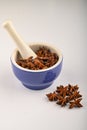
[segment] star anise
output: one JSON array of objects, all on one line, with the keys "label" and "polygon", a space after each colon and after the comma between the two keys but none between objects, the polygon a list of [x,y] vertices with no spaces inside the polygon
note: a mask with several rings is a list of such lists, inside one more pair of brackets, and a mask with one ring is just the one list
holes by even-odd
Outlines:
[{"label": "star anise", "polygon": [[66,85],[68,86],[64,86],[62,85],[58,86],[56,90],[52,93],[47,94],[48,99],[51,101],[57,101],[56,104],[58,104],[62,106],[62,107],[68,105],[66,104],[70,104],[69,108],[78,107],[82,107],[82,104],[79,102],[83,99],[81,98],[82,96],[78,90],[79,89],[78,85],[74,85],[74,86],[70,84]]},{"label": "star anise", "polygon": [[70,84],[68,84],[68,89],[70,93],[72,93],[77,90],[79,89],[78,85],[73,86]]},{"label": "star anise", "polygon": [[61,96],[65,97],[67,94],[67,86],[65,87],[61,85],[60,86],[59,88],[58,86],[56,92]]},{"label": "star anise", "polygon": [[63,90],[64,86],[62,85],[58,86],[57,87],[56,93],[57,92],[59,93]]},{"label": "star anise", "polygon": [[58,96],[57,96],[56,92],[54,92],[52,93],[46,94],[46,95],[50,101],[57,101],[58,100]]},{"label": "star anise", "polygon": [[79,99],[75,99],[74,101],[70,102],[70,104],[69,108],[72,109],[74,107],[83,107],[83,105],[79,102],[83,99],[81,98]]},{"label": "star anise", "polygon": [[69,96],[69,100],[71,100],[82,97],[81,93],[80,95],[78,91],[76,91],[72,93],[73,94]]},{"label": "star anise", "polygon": [[62,107],[66,105],[68,101],[66,97],[58,96],[57,104],[61,105]]},{"label": "star anise", "polygon": [[59,59],[58,55],[57,54],[53,52],[49,49],[45,47],[41,47],[35,52],[37,55],[37,57],[35,58],[31,57],[33,56],[28,57],[30,58],[24,59],[19,58],[21,57],[17,58],[17,64],[24,68],[33,70],[37,70],[46,69],[52,66],[57,63],[57,62]]}]

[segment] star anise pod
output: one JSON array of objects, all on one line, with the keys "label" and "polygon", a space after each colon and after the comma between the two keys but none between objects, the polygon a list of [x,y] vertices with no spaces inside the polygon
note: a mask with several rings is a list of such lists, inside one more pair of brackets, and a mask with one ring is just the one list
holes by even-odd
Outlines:
[{"label": "star anise pod", "polygon": [[57,87],[56,93],[57,92],[59,93],[63,90],[64,86],[62,85],[58,86]]},{"label": "star anise pod", "polygon": [[75,99],[74,101],[70,102],[70,104],[69,108],[72,109],[74,107],[83,107],[83,105],[79,102],[83,99],[81,98],[79,99]]},{"label": "star anise pod", "polygon": [[78,85],[74,85],[74,86],[70,84],[66,85],[68,86],[64,86],[62,85],[58,86],[56,90],[52,93],[47,94],[48,99],[51,101],[58,101],[56,103],[62,106],[62,107],[68,105],[66,104],[70,104],[69,107],[69,108],[78,107],[82,107],[82,104],[79,102],[83,99],[81,98],[82,96],[78,90],[79,89]]},{"label": "star anise pod", "polygon": [[82,96],[78,91],[74,91],[76,92],[73,92],[73,94],[69,96],[69,100],[71,100],[82,97]]},{"label": "star anise pod", "polygon": [[67,99],[66,97],[58,96],[57,104],[61,105],[62,107],[66,105],[68,100]]},{"label": "star anise pod", "polygon": [[61,96],[65,97],[67,93],[67,86],[65,87],[62,85],[61,85],[58,87],[57,88],[56,92]]},{"label": "star anise pod", "polygon": [[56,92],[54,92],[52,93],[46,94],[46,95],[50,101],[57,101],[58,100],[58,96],[57,96]]},{"label": "star anise pod", "polygon": [[78,85],[72,86],[74,85],[68,84],[68,89],[70,93],[72,93],[77,90],[79,89]]}]

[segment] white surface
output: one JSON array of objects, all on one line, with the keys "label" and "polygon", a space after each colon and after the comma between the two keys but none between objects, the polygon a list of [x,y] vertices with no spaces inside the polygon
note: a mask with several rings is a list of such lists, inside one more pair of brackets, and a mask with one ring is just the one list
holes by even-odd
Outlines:
[{"label": "white surface", "polygon": [[[44,1],[36,0],[22,0],[16,1],[6,0],[0,1],[0,25],[1,23],[0,30],[0,70],[0,130],[87,130],[87,71],[87,66],[86,55],[87,47],[86,43],[87,41],[86,37],[87,15],[86,16],[87,10],[87,1],[85,0],[42,0]],[[2,24],[6,19],[11,19],[13,22],[16,29],[20,34],[26,42],[30,42],[34,41],[35,42],[40,41],[52,43],[57,47],[58,47],[62,50],[64,58],[63,68],[61,73],[59,77],[52,86],[44,90],[36,91],[30,90],[26,88],[17,80],[12,71],[10,61],[10,56],[15,47],[13,41],[2,26]],[[56,86],[63,84],[65,85],[69,83],[74,84],[79,84],[80,90],[83,95],[83,103],[84,107],[80,109],[74,109],[70,110],[66,108],[62,108],[54,103],[48,102],[47,98],[46,98],[45,94],[51,92],[55,90]]]}]

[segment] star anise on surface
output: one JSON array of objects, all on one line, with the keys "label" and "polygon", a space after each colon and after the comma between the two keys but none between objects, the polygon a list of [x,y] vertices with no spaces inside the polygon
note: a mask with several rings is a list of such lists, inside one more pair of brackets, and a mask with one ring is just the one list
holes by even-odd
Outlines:
[{"label": "star anise on surface", "polygon": [[50,101],[57,101],[58,100],[58,96],[57,96],[56,92],[54,92],[52,93],[46,94],[46,95]]},{"label": "star anise on surface", "polygon": [[69,100],[71,100],[82,97],[82,95],[77,91],[76,91],[72,93],[73,94],[69,96]]},{"label": "star anise on surface", "polygon": [[74,101],[70,102],[68,103],[70,103],[69,107],[70,109],[74,107],[83,107],[83,105],[79,102],[83,99],[81,98],[79,99],[75,99]]},{"label": "star anise on surface", "polygon": [[78,107],[82,107],[83,105],[79,102],[83,99],[81,98],[82,96],[78,90],[79,89],[78,85],[74,85],[74,86],[70,84],[66,85],[68,86],[62,86],[64,85],[57,86],[56,90],[52,93],[46,94],[46,95],[50,101],[56,101],[56,104],[61,105],[63,107],[67,105],[68,103],[69,107],[69,108]]},{"label": "star anise on surface", "polygon": [[56,91],[60,96],[65,97],[67,93],[67,86],[65,87],[61,85],[60,86],[59,88],[58,86]]},{"label": "star anise on surface", "polygon": [[74,85],[74,86],[70,84],[68,84],[68,88],[70,92],[72,92],[79,89],[78,85]]},{"label": "star anise on surface", "polygon": [[61,105],[62,107],[66,105],[68,101],[66,97],[58,96],[57,104]]}]

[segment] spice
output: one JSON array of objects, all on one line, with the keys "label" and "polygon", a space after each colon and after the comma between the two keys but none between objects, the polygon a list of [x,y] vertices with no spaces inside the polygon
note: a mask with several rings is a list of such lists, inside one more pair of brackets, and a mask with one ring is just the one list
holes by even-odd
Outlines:
[{"label": "spice", "polygon": [[61,105],[62,107],[66,105],[68,100],[67,99],[66,97],[59,96],[57,102],[57,104]]},{"label": "spice", "polygon": [[57,101],[58,97],[56,93],[54,92],[52,93],[50,93],[46,95],[49,99],[51,101]]},{"label": "spice", "polygon": [[70,109],[74,107],[82,107],[83,105],[79,102],[83,99],[81,98],[79,99],[75,99],[74,101],[70,102],[70,106],[69,107]]},{"label": "spice", "polygon": [[49,101],[56,101],[56,104],[61,105],[63,107],[67,105],[69,105],[69,107],[70,109],[75,107],[79,107],[79,108],[83,106],[80,102],[81,102],[82,98],[81,99],[82,96],[78,90],[79,90],[79,89],[78,85],[74,85],[74,86],[70,84],[66,85],[68,86],[64,86],[62,85],[58,86],[54,92],[52,93],[46,94],[47,98],[48,96]]},{"label": "spice", "polygon": [[59,59],[56,53],[51,52],[50,50],[45,47],[43,47],[39,48],[36,52],[37,56],[34,60],[33,57],[29,57],[28,59],[17,59],[17,64],[24,68],[30,69],[33,70],[45,69],[50,67],[57,63],[58,59]]}]

